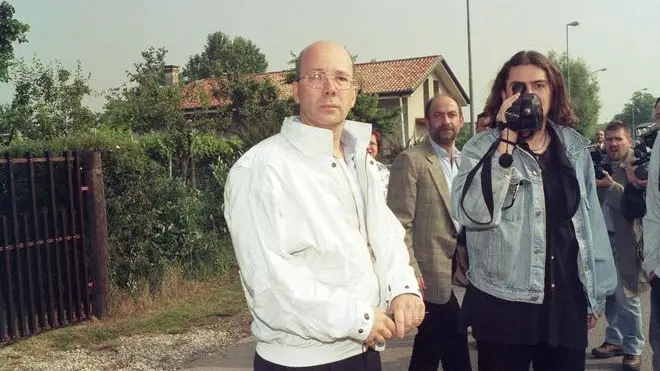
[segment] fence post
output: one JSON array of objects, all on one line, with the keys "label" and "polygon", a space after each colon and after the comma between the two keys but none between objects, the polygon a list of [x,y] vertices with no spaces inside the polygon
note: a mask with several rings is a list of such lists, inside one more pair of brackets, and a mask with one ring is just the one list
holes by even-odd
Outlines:
[{"label": "fence post", "polygon": [[104,189],[101,158],[101,154],[97,151],[83,153],[83,164],[88,187],[87,203],[89,228],[90,250],[90,273],[94,283],[92,294],[92,314],[98,318],[103,318],[107,316],[108,312],[108,280],[109,272],[108,230],[107,225],[106,202]]}]

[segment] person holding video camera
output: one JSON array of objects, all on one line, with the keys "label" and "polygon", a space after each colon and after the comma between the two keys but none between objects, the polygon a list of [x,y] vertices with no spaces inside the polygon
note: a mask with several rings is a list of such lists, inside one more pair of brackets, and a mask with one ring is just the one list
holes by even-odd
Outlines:
[{"label": "person holding video camera", "polygon": [[[636,178],[631,170],[628,175],[631,181],[642,186],[646,185],[646,214],[643,219],[644,260],[643,265],[644,271],[648,276],[651,287],[651,308],[649,330],[649,340],[653,353],[652,362],[654,371],[660,370],[660,281],[658,277],[660,273],[660,154],[660,141],[655,140],[648,168],[648,184]],[[660,97],[655,101],[655,121],[656,127],[660,127]]]},{"label": "person holding video camera", "polygon": [[465,227],[470,266],[468,271],[469,285],[462,303],[466,324],[470,325],[478,346],[478,366],[480,371],[527,371],[532,363],[534,370],[584,370],[588,328],[592,328],[604,310],[606,296],[614,292],[617,282],[614,261],[596,191],[593,166],[588,148],[589,142],[573,128],[578,122],[573,112],[560,71],[543,55],[534,51],[521,51],[508,60],[499,72],[492,87],[486,110],[496,120],[499,130],[488,130],[474,136],[463,146],[460,170],[452,185],[452,209],[454,218]]},{"label": "person holding video camera", "polygon": [[605,314],[608,323],[603,344],[593,349],[592,354],[598,358],[606,358],[623,355],[622,365],[624,370],[639,370],[641,366],[641,355],[645,341],[642,329],[642,314],[639,294],[647,289],[647,285],[641,283],[642,271],[640,255],[638,250],[642,236],[641,220],[637,218],[629,218],[625,211],[624,189],[631,187],[625,171],[634,164],[635,160],[631,146],[633,142],[629,126],[620,121],[612,121],[605,129],[606,157],[604,161],[608,163],[612,173],[600,170],[603,176],[596,180],[598,191],[603,196],[601,204],[615,260],[619,281],[615,294],[607,298]]}]

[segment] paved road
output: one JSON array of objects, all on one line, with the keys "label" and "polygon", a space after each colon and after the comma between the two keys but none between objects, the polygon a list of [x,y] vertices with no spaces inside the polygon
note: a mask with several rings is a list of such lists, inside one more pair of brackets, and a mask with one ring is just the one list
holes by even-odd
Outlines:
[{"label": "paved road", "polygon": [[[254,339],[250,337],[210,355],[194,360],[182,369],[189,371],[252,371],[252,362],[255,346]],[[382,355],[384,371],[406,371],[411,351],[413,335],[406,338],[388,342],[387,348]],[[591,371],[612,370],[620,370],[621,357],[605,360],[592,359],[588,354],[587,359],[587,370]],[[605,322],[603,318],[596,327],[590,331],[588,352],[593,347],[601,344],[604,337]],[[648,292],[642,296],[642,301],[644,317],[644,330],[648,331],[649,310],[650,306]],[[642,371],[652,371],[649,347],[647,343],[644,351]],[[476,371],[477,362],[475,342],[470,338],[470,345],[473,367]]]}]

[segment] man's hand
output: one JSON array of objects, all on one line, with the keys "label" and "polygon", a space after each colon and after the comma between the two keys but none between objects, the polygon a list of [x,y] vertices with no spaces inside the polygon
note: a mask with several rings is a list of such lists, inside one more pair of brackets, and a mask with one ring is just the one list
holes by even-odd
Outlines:
[{"label": "man's hand", "polygon": [[408,332],[418,326],[423,321],[425,314],[425,306],[423,300],[415,294],[403,294],[394,298],[391,303],[390,310],[393,316],[396,327],[396,331],[395,335],[401,338]]},{"label": "man's hand", "polygon": [[626,169],[626,175],[629,182],[631,184],[636,188],[639,189],[644,188],[647,186],[648,182],[647,180],[641,180],[636,177],[635,172],[637,168],[636,166],[627,166]]},{"label": "man's hand", "polygon": [[590,314],[587,316],[587,326],[588,330],[590,330],[594,328],[599,318],[594,315]]},{"label": "man's hand", "polygon": [[652,271],[649,275],[648,280],[649,284],[656,276],[656,275],[654,271]]},{"label": "man's hand", "polygon": [[391,338],[396,330],[396,326],[394,322],[386,313],[385,311],[378,307],[374,307],[374,320],[371,331],[367,338],[365,339],[364,344],[369,347],[373,347],[376,345],[384,345],[386,341]]},{"label": "man's hand", "polygon": [[425,282],[422,275],[421,277],[421,275],[417,277],[418,284],[420,289],[422,292],[426,290],[426,287]]},{"label": "man's hand", "polygon": [[601,179],[596,179],[596,183],[597,187],[604,187],[608,188],[612,186],[615,183],[613,179],[609,173],[603,170],[602,171],[603,175],[605,176]]}]

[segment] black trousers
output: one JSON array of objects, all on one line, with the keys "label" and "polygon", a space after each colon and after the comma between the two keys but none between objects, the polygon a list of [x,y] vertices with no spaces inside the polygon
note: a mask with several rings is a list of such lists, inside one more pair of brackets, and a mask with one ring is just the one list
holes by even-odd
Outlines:
[{"label": "black trousers", "polygon": [[361,354],[338,361],[320,365],[304,367],[293,367],[281,366],[265,360],[256,353],[255,354],[253,371],[382,371],[380,353],[373,350],[369,350]]},{"label": "black trousers", "polygon": [[419,327],[415,338],[409,367],[409,371],[437,371],[439,363],[441,362],[443,371],[472,371],[467,340],[467,329],[460,322],[460,306],[454,293],[452,291],[450,299],[446,304],[441,305],[425,302],[427,313]]},{"label": "black trousers", "polygon": [[522,345],[494,344],[486,343],[478,341],[478,371],[529,371],[531,363],[534,371],[585,371],[585,352],[561,347],[549,347],[543,344],[526,346]]}]

